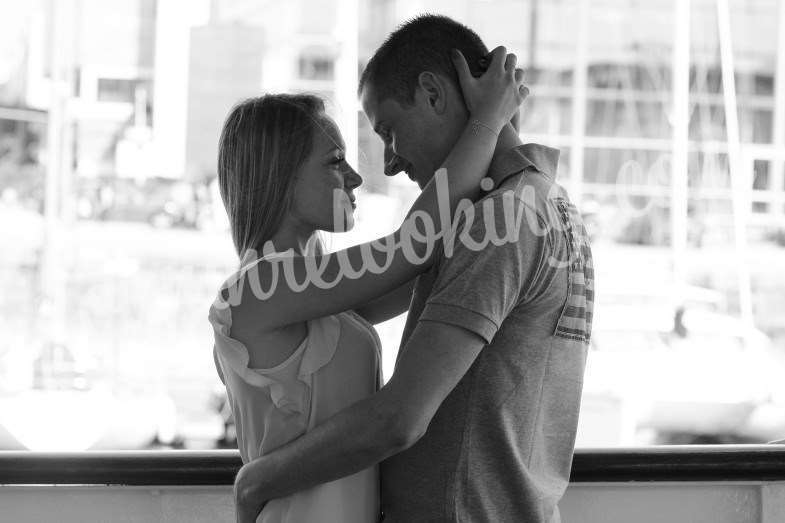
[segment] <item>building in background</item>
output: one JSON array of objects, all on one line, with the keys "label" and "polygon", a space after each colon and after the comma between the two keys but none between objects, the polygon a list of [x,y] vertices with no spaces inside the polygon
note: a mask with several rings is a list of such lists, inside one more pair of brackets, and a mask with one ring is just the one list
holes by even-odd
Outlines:
[{"label": "building in background", "polygon": [[185,171],[188,176],[194,178],[215,176],[219,133],[224,120],[230,109],[238,100],[259,95],[263,74],[262,67],[265,45],[263,29],[238,22],[219,22],[211,19],[207,25],[191,28],[188,76],[185,162]]},{"label": "building in background", "polygon": [[338,49],[333,35],[334,11],[328,3],[288,2],[234,2],[223,0],[212,0],[206,24],[190,28],[187,80],[187,103],[185,165],[185,176],[198,179],[215,175],[218,139],[221,127],[231,107],[240,100],[270,92],[310,92],[331,101],[335,100],[335,63]]},{"label": "building in background", "polygon": [[[228,0],[131,0],[114,4],[97,0],[67,1],[71,15],[59,22],[69,35],[61,45],[69,71],[70,95],[67,131],[71,133],[74,174],[78,177],[103,176],[201,178],[214,171],[215,140],[226,112],[238,99],[265,92],[312,92],[325,97],[342,122],[352,122],[359,106],[344,90],[337,67],[344,50],[337,28],[354,9],[358,31],[355,43],[359,69],[394,26],[425,10],[446,14],[469,24],[492,46],[502,42],[518,54],[533,92],[523,111],[522,136],[562,148],[561,175],[575,193],[585,193],[590,200],[607,201],[616,189],[619,174],[630,160],[649,168],[670,152],[674,10],[670,0],[648,2],[563,0],[448,1],[376,0],[365,2],[287,2]],[[733,42],[740,138],[750,178],[753,221],[759,224],[781,223],[785,216],[783,166],[776,151],[785,137],[776,88],[779,10],[775,0],[731,1]],[[689,187],[727,182],[721,66],[715,1],[693,0],[689,39],[690,81]],[[9,20],[9,59],[4,61],[6,81],[0,86],[5,122],[14,120],[10,108],[47,111],[50,90],[48,80],[51,43],[51,1],[32,2]],[[367,171],[366,189],[385,193],[398,181],[383,178],[380,146],[358,112],[361,171]],[[642,198],[658,194],[649,184],[636,184]],[[695,202],[690,208],[722,208],[719,197],[712,204]]]}]

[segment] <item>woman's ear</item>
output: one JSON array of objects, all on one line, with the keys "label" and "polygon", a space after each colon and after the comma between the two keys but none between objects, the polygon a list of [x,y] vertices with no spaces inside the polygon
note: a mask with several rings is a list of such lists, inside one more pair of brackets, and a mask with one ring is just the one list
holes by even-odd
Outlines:
[{"label": "woman's ear", "polygon": [[418,79],[418,84],[424,95],[426,104],[438,114],[444,113],[447,103],[446,98],[447,92],[444,79],[440,76],[428,71],[424,71],[419,74]]}]

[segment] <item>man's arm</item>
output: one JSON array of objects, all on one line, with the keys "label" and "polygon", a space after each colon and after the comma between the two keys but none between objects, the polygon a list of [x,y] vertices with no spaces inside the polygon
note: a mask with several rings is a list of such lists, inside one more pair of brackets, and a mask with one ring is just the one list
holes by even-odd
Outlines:
[{"label": "man's arm", "polygon": [[340,412],[310,432],[270,453],[243,466],[235,482],[238,522],[253,522],[268,500],[285,496],[304,489],[361,471],[413,445],[425,432],[438,407],[470,367],[485,344],[482,337],[460,327],[425,320],[419,323],[412,334],[397,364],[395,372],[388,384],[374,395],[358,402]]}]

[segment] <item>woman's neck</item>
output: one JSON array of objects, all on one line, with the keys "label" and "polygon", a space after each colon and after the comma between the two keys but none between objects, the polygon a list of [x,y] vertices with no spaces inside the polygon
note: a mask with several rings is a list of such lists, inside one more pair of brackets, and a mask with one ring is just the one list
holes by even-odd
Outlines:
[{"label": "woman's neck", "polygon": [[303,255],[309,252],[308,244],[313,241],[316,231],[312,228],[286,220],[271,239],[275,252],[282,252],[292,249],[299,255]]}]

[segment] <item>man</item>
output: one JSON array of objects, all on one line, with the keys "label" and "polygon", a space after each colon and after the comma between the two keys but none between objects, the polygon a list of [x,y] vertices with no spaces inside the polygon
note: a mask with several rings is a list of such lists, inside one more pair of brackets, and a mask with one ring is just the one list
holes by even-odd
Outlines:
[{"label": "man", "polygon": [[[417,278],[393,378],[377,394],[348,408],[295,441],[243,468],[238,478],[238,505],[283,495],[353,473],[380,461],[384,522],[449,521],[559,522],[558,504],[569,478],[593,306],[593,274],[591,253],[580,217],[562,189],[554,183],[558,151],[534,144],[523,145],[510,125],[502,130],[488,175],[494,186],[474,207],[474,220],[464,213],[456,229],[468,231],[438,253],[431,269]],[[428,15],[416,18],[395,31],[370,60],[359,84],[363,107],[373,127],[385,142],[386,175],[403,171],[423,188],[454,144],[469,118],[449,51],[458,48],[478,74],[487,49],[475,32],[448,18]]]}]

